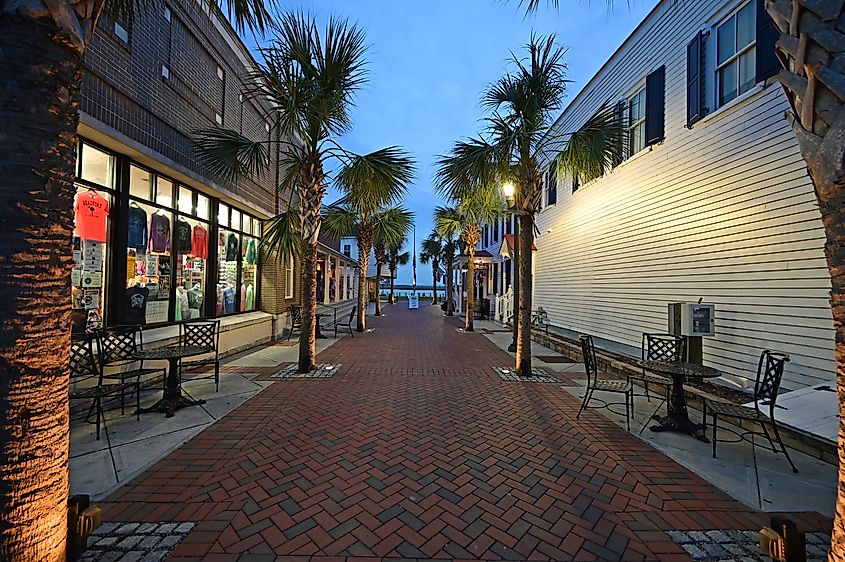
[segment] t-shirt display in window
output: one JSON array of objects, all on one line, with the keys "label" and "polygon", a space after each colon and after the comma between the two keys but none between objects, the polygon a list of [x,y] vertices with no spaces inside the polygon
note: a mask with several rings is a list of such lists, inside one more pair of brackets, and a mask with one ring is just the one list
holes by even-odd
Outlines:
[{"label": "t-shirt display in window", "polygon": [[146,254],[147,243],[148,239],[147,214],[145,210],[133,202],[129,207],[128,214],[127,235],[128,233],[128,247],[136,249],[139,254]]},{"label": "t-shirt display in window", "polygon": [[158,212],[152,214],[150,221],[150,251],[164,253],[169,252],[170,248],[170,221],[166,216]]},{"label": "t-shirt display in window", "polygon": [[251,265],[255,265],[257,260],[257,256],[256,241],[253,239],[249,239],[246,245],[245,259],[246,263]]},{"label": "t-shirt display in window", "polygon": [[230,287],[223,290],[223,314],[230,314],[236,312],[236,291],[234,287]]},{"label": "t-shirt display in window", "polygon": [[187,292],[189,308],[197,311],[196,313],[192,313],[191,317],[200,317],[199,311],[201,310],[204,297],[200,286],[197,283],[194,287]]},{"label": "t-shirt display in window", "polygon": [[176,251],[180,253],[190,253],[192,249],[192,232],[191,225],[187,222],[177,218],[175,230],[176,244]]},{"label": "t-shirt display in window", "polygon": [[193,228],[191,244],[191,254],[195,257],[205,259],[208,257],[208,232],[202,225],[197,225]]},{"label": "t-shirt display in window", "polygon": [[237,236],[234,234],[229,234],[227,241],[226,252],[226,256],[225,260],[232,262],[237,260],[238,246],[239,246]]},{"label": "t-shirt display in window", "polygon": [[246,310],[252,310],[254,307],[254,288],[252,284],[248,284],[246,288]]},{"label": "t-shirt display in window", "polygon": [[127,324],[136,325],[142,325],[146,324],[146,309],[150,291],[146,287],[134,286],[127,289],[126,298],[127,296],[125,320]]},{"label": "t-shirt display in window", "polygon": [[75,216],[75,228],[74,235],[84,240],[92,240],[106,243],[107,233],[107,220],[109,213],[109,202],[94,190],[90,189],[76,194],[74,206]]}]

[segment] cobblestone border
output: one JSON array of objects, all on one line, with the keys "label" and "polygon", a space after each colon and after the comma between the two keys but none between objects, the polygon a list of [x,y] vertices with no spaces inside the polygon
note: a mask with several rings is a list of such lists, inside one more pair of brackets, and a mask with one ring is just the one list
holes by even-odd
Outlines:
[{"label": "cobblestone border", "polygon": [[308,373],[299,373],[297,364],[293,364],[278,371],[270,376],[273,378],[330,378],[338,371],[342,364],[318,364]]},{"label": "cobblestone border", "polygon": [[96,529],[88,539],[89,548],[80,557],[79,562],[160,562],[166,560],[170,554],[195,526],[193,522],[176,523],[168,522],[140,523],[123,523],[107,522]]},{"label": "cobblestone border", "polygon": [[510,382],[550,383],[561,383],[562,381],[547,373],[544,369],[538,368],[532,368],[533,376],[527,377],[528,376],[518,375],[512,368],[502,367],[493,367],[493,369],[499,376],[502,380]]},{"label": "cobblestone border", "polygon": [[[695,561],[740,562],[771,562],[771,558],[762,554],[759,545],[759,532],[752,530],[710,530],[708,531],[665,531],[671,540],[683,548],[686,553]],[[808,562],[824,562],[827,558],[831,539],[830,535],[823,533],[806,533],[805,537]]]}]

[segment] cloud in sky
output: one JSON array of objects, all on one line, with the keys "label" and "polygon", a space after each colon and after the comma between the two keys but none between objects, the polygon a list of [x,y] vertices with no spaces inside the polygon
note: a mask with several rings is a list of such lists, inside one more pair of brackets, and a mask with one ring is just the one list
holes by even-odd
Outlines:
[{"label": "cloud in sky", "polygon": [[[526,18],[517,1],[487,0],[307,0],[298,2],[282,1],[283,8],[308,10],[323,22],[330,16],[346,17],[362,26],[367,32],[369,82],[359,94],[352,114],[354,129],[343,140],[343,146],[357,152],[366,152],[390,145],[402,146],[414,156],[418,163],[417,179],[405,202],[416,214],[417,244],[423,240],[433,227],[432,215],[435,206],[441,203],[432,185],[433,166],[437,155],[444,153],[455,140],[476,134],[481,126],[479,100],[482,90],[502,74],[511,52],[519,53],[532,34],[556,34],[560,44],[568,48],[566,59],[571,85],[564,105],[577,93],[656,4],[658,0],[632,0],[614,3],[611,10],[604,1],[562,0],[560,10],[545,8]],[[411,269],[408,265],[399,272],[399,283],[411,283]],[[418,271],[418,281],[423,284],[430,276],[428,267]]]}]

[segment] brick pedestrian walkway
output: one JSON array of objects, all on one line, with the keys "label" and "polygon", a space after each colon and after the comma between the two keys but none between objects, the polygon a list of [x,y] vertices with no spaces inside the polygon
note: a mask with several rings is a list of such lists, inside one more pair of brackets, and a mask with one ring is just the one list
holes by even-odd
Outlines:
[{"label": "brick pedestrian walkway", "polygon": [[[753,512],[594,411],[575,419],[579,401],[555,384],[504,382],[490,368],[510,365],[512,359],[481,334],[458,334],[459,319],[444,319],[436,306],[409,312],[403,305],[385,306],[387,317],[367,319],[374,332],[343,338],[319,356],[318,362],[343,364],[331,378],[280,379],[112,495],[104,504],[106,521],[194,523],[193,528],[173,552],[170,560],[359,562],[385,558],[478,560],[690,560],[665,531],[724,529],[755,530],[768,522],[768,515]],[[830,522],[815,514],[792,514],[806,530],[828,530]]]}]

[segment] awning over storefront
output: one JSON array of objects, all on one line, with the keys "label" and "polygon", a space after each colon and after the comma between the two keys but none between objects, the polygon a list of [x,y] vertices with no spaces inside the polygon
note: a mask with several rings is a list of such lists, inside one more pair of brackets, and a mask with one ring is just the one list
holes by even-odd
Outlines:
[{"label": "awning over storefront", "polygon": [[[499,255],[505,258],[511,258],[512,253],[514,245],[514,234],[505,234],[503,238],[502,243],[499,250]],[[536,244],[535,246],[532,241],[532,251],[537,251]]]}]

